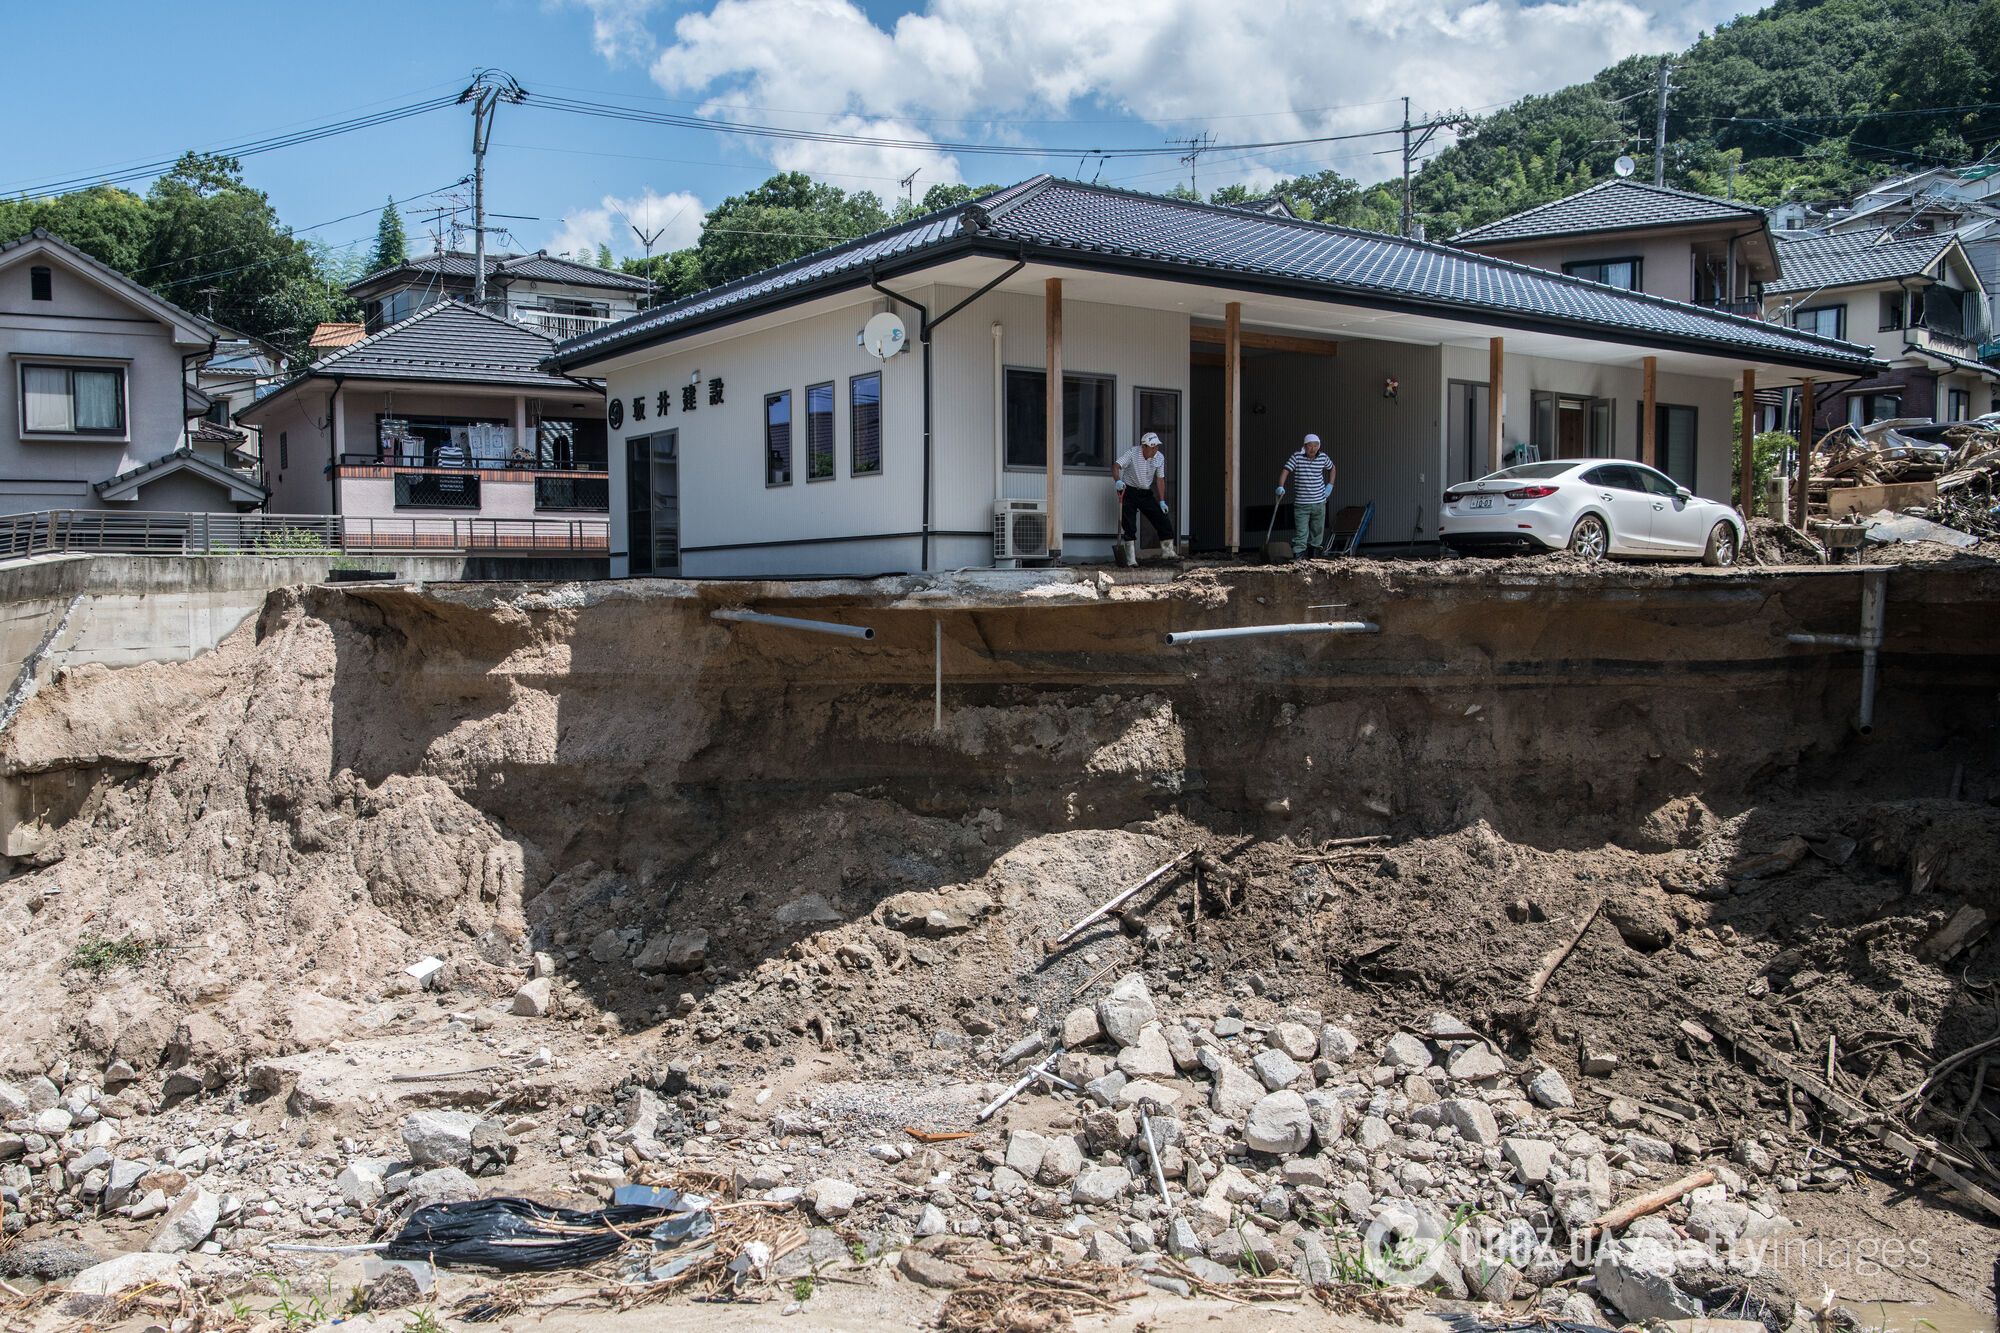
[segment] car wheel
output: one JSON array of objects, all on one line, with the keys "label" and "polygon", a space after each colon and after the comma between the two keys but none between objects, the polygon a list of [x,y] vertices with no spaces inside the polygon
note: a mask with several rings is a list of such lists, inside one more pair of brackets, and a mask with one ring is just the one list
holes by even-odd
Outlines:
[{"label": "car wheel", "polygon": [[1703,565],[1711,567],[1730,567],[1736,563],[1739,553],[1739,541],[1733,525],[1725,521],[1716,524],[1712,530],[1703,555]]},{"label": "car wheel", "polygon": [[1609,551],[1610,541],[1609,529],[1604,520],[1595,514],[1586,514],[1578,520],[1572,532],[1568,547],[1571,552],[1587,560],[1595,561],[1605,558]]}]

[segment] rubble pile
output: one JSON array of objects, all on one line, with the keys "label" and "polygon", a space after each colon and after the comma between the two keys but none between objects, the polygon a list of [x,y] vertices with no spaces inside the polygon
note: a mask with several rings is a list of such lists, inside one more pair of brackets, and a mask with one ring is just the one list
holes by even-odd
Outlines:
[{"label": "rubble pile", "polygon": [[[1897,418],[1863,427],[1844,425],[1824,435],[1815,446],[1809,500],[1820,512],[1829,512],[1836,492],[1857,487],[1907,487],[1877,509],[1857,514],[1850,522],[1861,524],[1872,541],[1935,541],[1963,547],[2000,534],[2000,421],[1961,422],[1946,426]],[[1898,518],[1921,520],[1918,524],[1896,524]],[[1949,532],[1936,532],[1925,525],[1936,524]]]}]

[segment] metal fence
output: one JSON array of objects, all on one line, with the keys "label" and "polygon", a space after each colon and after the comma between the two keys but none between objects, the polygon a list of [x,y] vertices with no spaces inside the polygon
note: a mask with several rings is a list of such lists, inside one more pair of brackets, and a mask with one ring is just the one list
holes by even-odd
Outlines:
[{"label": "metal fence", "polygon": [[476,475],[449,476],[432,473],[397,472],[394,476],[394,503],[397,508],[413,507],[478,509],[481,505],[480,478]]},{"label": "metal fence", "polygon": [[208,555],[421,554],[475,553],[485,555],[605,554],[609,548],[607,523],[601,519],[513,519],[413,516],[377,518],[322,515],[246,514],[56,510],[0,516],[0,559],[57,553],[203,554]]}]

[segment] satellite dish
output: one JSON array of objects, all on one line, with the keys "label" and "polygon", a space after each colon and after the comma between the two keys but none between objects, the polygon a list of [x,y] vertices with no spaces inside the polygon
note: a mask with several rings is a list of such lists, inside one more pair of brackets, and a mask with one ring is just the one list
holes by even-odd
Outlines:
[{"label": "satellite dish", "polygon": [[902,319],[891,311],[873,315],[865,324],[861,337],[861,345],[869,354],[884,361],[905,349],[907,336]]},{"label": "satellite dish", "polygon": [[1624,178],[1632,176],[1636,169],[1636,164],[1633,158],[1628,154],[1622,154],[1613,162],[1613,169],[1617,176]]}]

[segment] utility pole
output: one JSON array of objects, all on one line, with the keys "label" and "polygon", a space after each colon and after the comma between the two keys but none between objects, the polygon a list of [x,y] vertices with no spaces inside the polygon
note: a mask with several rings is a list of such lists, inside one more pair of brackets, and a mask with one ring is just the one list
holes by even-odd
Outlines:
[{"label": "utility pole", "polygon": [[1663,56],[1658,63],[1656,83],[1656,110],[1653,183],[1656,187],[1664,187],[1665,161],[1670,64]]},{"label": "utility pole", "polygon": [[470,102],[473,110],[473,199],[475,254],[473,305],[484,310],[486,302],[486,218],[484,196],[484,159],[490,139],[495,110],[501,101],[520,103],[528,95],[511,75],[489,69],[479,71],[458,100],[462,104]]},{"label": "utility pole", "polygon": [[1411,178],[1412,166],[1410,99],[1406,96],[1401,99],[1403,107],[1403,117],[1401,130],[1402,142],[1401,162],[1402,166],[1402,197],[1399,236],[1410,237],[1412,226]]},{"label": "utility pole", "polygon": [[[1405,97],[1403,122],[1401,127],[1402,143],[1400,150],[1402,173],[1402,202],[1399,235],[1411,237],[1415,224],[1412,195],[1412,177],[1418,158],[1441,129],[1461,130],[1473,124],[1473,118],[1462,112],[1446,112],[1421,122],[1414,122],[1410,119],[1409,98]],[[1377,150],[1379,155],[1398,150]]]},{"label": "utility pole", "polygon": [[1199,197],[1197,181],[1197,165],[1199,156],[1212,144],[1213,138],[1212,134],[1205,132],[1203,134],[1183,139],[1169,139],[1168,143],[1178,145],[1186,145],[1190,151],[1178,160],[1190,167],[1190,175],[1189,188],[1191,193]]}]

